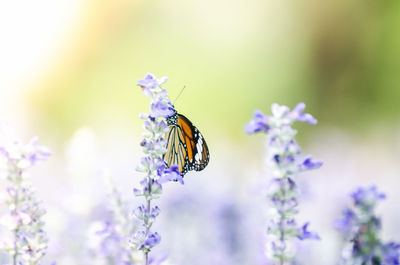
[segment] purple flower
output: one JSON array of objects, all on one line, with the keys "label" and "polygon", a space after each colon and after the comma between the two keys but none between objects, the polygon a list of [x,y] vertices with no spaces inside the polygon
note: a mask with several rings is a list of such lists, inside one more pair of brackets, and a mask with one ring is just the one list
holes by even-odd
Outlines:
[{"label": "purple flower", "polygon": [[154,218],[155,218],[160,214],[161,210],[158,206],[156,206],[152,208],[150,214],[151,217]]},{"label": "purple flower", "polygon": [[267,158],[273,177],[268,190],[268,196],[270,204],[276,214],[272,216],[268,223],[267,235],[272,238],[267,242],[270,248],[269,254],[276,264],[287,264],[294,259],[295,251],[289,251],[286,246],[297,238],[302,240],[307,239],[319,239],[318,233],[307,231],[308,223],[299,228],[294,218],[298,212],[298,189],[294,179],[297,174],[303,171],[319,168],[322,164],[322,162],[311,160],[310,156],[305,159],[301,158],[301,150],[294,138],[297,132],[291,126],[296,121],[309,122],[307,123],[316,124],[316,120],[309,114],[302,114],[305,107],[305,103],[300,103],[291,111],[287,106],[275,104],[271,105],[272,116],[266,116],[260,111],[255,111],[253,119],[245,126],[245,131],[249,134],[260,132],[266,133],[267,137],[267,147],[268,153]]},{"label": "purple flower", "polygon": [[139,205],[141,206],[138,206],[134,212],[134,214],[138,219],[143,220],[148,216],[146,209],[144,205]]},{"label": "purple flower", "polygon": [[152,180],[151,181],[151,185],[150,183],[151,188],[149,191],[148,186],[145,186],[143,189],[143,193],[145,197],[151,200],[154,199],[158,198],[159,196],[162,192],[162,185],[157,182],[158,181]]},{"label": "purple flower", "polygon": [[144,248],[150,249],[152,248],[156,245],[160,243],[161,239],[161,237],[156,231],[155,233],[149,234],[149,235],[146,240],[143,246],[141,247]]},{"label": "purple flower", "polygon": [[268,124],[268,116],[264,115],[260,110],[255,110],[253,115],[254,119],[249,122],[244,128],[246,133],[249,134],[253,134],[262,131],[267,132],[269,129],[270,128]]},{"label": "purple flower", "polygon": [[51,156],[51,152],[47,147],[43,146],[39,146],[38,143],[39,138],[36,136],[31,138],[31,140],[26,144],[16,138],[12,139],[3,146],[0,146],[0,153],[4,155],[9,161],[13,161],[17,166],[24,169],[32,166],[39,162],[45,161]]},{"label": "purple flower", "polygon": [[162,167],[159,167],[158,173],[160,177],[157,181],[159,184],[163,184],[170,181],[178,181],[182,184],[184,184],[184,182],[178,167],[177,165],[173,165],[169,168],[166,168],[165,164],[163,169],[159,169]]},{"label": "purple flower", "polygon": [[308,231],[308,228],[309,222],[307,222],[298,230],[298,234],[297,236],[300,240],[311,239],[320,240],[320,239],[319,235],[315,232],[312,232]]},{"label": "purple flower", "polygon": [[400,244],[393,242],[389,242],[383,246],[384,260],[383,265],[399,265],[400,263]]},{"label": "purple flower", "polygon": [[374,205],[378,200],[382,200],[386,198],[386,196],[384,193],[378,192],[377,187],[373,185],[367,188],[361,188],[363,187],[358,188],[355,192],[351,194],[352,199],[353,198],[355,205],[362,205],[366,207],[370,207]]},{"label": "purple flower", "polygon": [[160,163],[158,165],[157,170],[157,174],[160,178],[162,176],[167,168],[167,166],[163,160],[160,160]]},{"label": "purple flower", "polygon": [[267,133],[270,129],[284,125],[291,125],[295,121],[306,122],[313,125],[317,124],[317,120],[310,114],[306,113],[306,114],[302,113],[305,108],[305,103],[298,103],[292,111],[286,106],[273,103],[271,107],[272,116],[264,115],[261,111],[257,110],[254,111],[253,118],[249,123],[245,125],[244,129],[246,133],[251,134],[259,132],[263,132]]},{"label": "purple flower", "polygon": [[303,169],[301,170],[306,170],[317,169],[322,166],[323,163],[320,161],[312,161],[311,157],[309,156],[303,161],[300,167]]},{"label": "purple flower", "polygon": [[161,239],[160,235],[156,232],[152,232],[152,226],[160,212],[160,207],[151,205],[152,200],[160,197],[163,190],[162,184],[171,181],[178,181],[183,185],[183,180],[177,166],[166,167],[163,157],[166,151],[166,140],[163,138],[168,131],[169,127],[165,119],[173,115],[175,111],[173,106],[168,98],[167,91],[159,86],[168,81],[166,77],[157,80],[153,74],[147,74],[144,79],[138,80],[138,83],[142,88],[145,95],[151,98],[150,110],[150,114],[143,113],[139,115],[144,120],[144,129],[147,131],[143,134],[144,138],[141,142],[142,150],[145,155],[137,169],[139,171],[145,174],[144,178],[140,183],[141,189],[134,188],[134,194],[138,196],[145,196],[146,203],[135,210],[135,215],[141,222],[140,229],[131,240],[131,244],[134,249],[141,250],[144,256],[144,264],[149,265],[149,253],[153,247],[159,243]]},{"label": "purple flower", "polygon": [[348,208],[343,211],[343,216],[335,221],[334,225],[335,229],[336,229],[343,232],[348,231],[350,231],[351,227],[352,227],[356,217],[355,213],[350,209]]},{"label": "purple flower", "polygon": [[43,216],[46,212],[41,206],[40,200],[38,199],[30,182],[26,177],[26,170],[40,161],[44,161],[50,156],[50,152],[46,147],[38,146],[38,137],[33,137],[28,144],[25,144],[14,136],[12,136],[4,144],[4,146],[0,147],[2,155],[4,155],[7,161],[7,174],[8,186],[5,193],[7,205],[9,209],[8,213],[1,219],[8,220],[5,225],[9,230],[9,234],[13,237],[8,239],[4,236],[3,240],[10,240],[12,247],[6,249],[6,252],[12,257],[15,264],[40,264],[43,257],[46,253],[47,245],[47,237],[44,228]]},{"label": "purple flower", "polygon": [[162,78],[158,80],[153,74],[148,73],[143,79],[139,79],[138,81],[138,85],[142,87],[144,89],[153,89],[158,87],[165,83],[168,79],[167,77],[162,77]]},{"label": "purple flower", "polygon": [[38,145],[39,137],[36,136],[32,138],[28,144],[28,151],[27,155],[32,165],[36,163],[38,161],[44,161],[48,159],[51,155],[51,152],[47,147]]},{"label": "purple flower", "polygon": [[392,265],[399,264],[400,245],[396,243],[392,242],[384,244],[380,238],[381,224],[381,219],[374,214],[374,212],[377,202],[385,198],[385,194],[377,190],[376,186],[371,186],[367,188],[359,188],[351,194],[353,201],[352,208],[345,210],[343,218],[336,224],[337,228],[341,231],[346,242],[343,253],[348,253],[342,256],[342,264],[362,264],[373,264]]},{"label": "purple flower", "polygon": [[305,114],[302,113],[304,110],[306,106],[305,104],[301,102],[302,103],[298,103],[295,107],[289,114],[293,119],[303,122],[306,122],[313,125],[317,124],[317,120],[310,114],[307,113]]},{"label": "purple flower", "polygon": [[100,235],[105,234],[110,232],[111,228],[112,225],[110,221],[106,221],[104,227],[103,226],[101,230],[95,231],[95,234]]},{"label": "purple flower", "polygon": [[151,116],[155,118],[160,117],[168,118],[174,114],[174,109],[172,105],[169,101],[167,102],[159,101],[157,101],[151,104]]},{"label": "purple flower", "polygon": [[[137,171],[147,173],[152,171],[157,168],[157,165],[155,161],[149,157],[144,157],[142,158],[141,159],[140,164],[137,168]],[[146,142],[146,147],[151,146],[153,146],[152,142],[148,141],[150,142]],[[142,185],[147,181],[142,181],[141,184]]]}]

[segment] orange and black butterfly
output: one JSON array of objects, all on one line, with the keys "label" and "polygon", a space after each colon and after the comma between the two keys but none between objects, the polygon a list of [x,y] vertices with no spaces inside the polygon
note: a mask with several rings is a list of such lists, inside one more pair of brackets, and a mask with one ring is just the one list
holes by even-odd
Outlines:
[{"label": "orange and black butterfly", "polygon": [[198,129],[193,125],[191,121],[184,116],[177,113],[174,109],[174,114],[167,118],[167,124],[169,125],[170,129],[166,136],[167,144],[167,150],[163,158],[167,166],[177,165],[182,177],[190,170],[201,171],[206,167],[209,161],[209,151],[204,138]]}]

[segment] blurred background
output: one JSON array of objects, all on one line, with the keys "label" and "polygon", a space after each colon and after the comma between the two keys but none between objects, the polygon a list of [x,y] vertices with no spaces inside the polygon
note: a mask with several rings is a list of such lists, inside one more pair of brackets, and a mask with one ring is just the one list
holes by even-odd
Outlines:
[{"label": "blurred background", "polygon": [[170,78],[165,86],[174,100],[185,85],[185,90],[175,104],[177,110],[190,118],[203,134],[209,146],[211,158],[209,166],[203,172],[186,174],[184,186],[168,184],[160,204],[163,211],[158,223],[163,240],[154,255],[169,254],[168,264],[263,264],[263,243],[265,202],[263,195],[267,179],[263,159],[265,151],[263,135],[247,136],[242,129],[256,108],[268,114],[270,104],[276,102],[292,107],[301,100],[307,104],[306,112],[312,113],[320,122],[317,126],[298,124],[298,140],[304,151],[325,162],[322,169],[298,177],[303,190],[300,220],[311,222],[311,229],[320,232],[322,241],[305,243],[301,252],[307,260],[304,264],[335,264],[340,253],[340,237],[331,225],[347,201],[348,194],[358,186],[375,184],[389,196],[378,209],[383,218],[383,239],[400,239],[400,197],[398,193],[400,169],[400,88],[400,2],[392,0],[383,1],[339,0],[335,1],[241,0],[157,0],[153,1],[133,0],[35,0],[0,1],[0,120],[13,126],[26,142],[33,134],[41,137],[41,143],[51,148],[54,156],[48,161],[32,170],[32,177],[47,210],[46,220],[50,238],[48,261],[56,260],[58,265],[77,264],[101,264],[87,254],[90,243],[87,235],[92,223],[101,220],[107,206],[107,189],[104,179],[109,175],[120,189],[126,201],[133,205],[138,203],[131,191],[142,177],[134,171],[141,155],[139,145],[142,129],[138,113],[148,111],[149,102],[135,82],[149,72]]}]

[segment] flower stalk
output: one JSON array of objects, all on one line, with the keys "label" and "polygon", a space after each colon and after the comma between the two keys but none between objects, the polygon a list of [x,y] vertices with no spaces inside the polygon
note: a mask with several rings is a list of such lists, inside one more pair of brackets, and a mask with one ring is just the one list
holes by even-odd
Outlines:
[{"label": "flower stalk", "polygon": [[306,122],[310,124],[316,124],[317,120],[310,114],[306,114],[302,113],[305,107],[305,103],[299,103],[292,111],[286,106],[281,106],[277,104],[272,104],[271,108],[272,116],[265,115],[257,109],[254,113],[254,117],[245,127],[245,131],[249,134],[261,132],[265,133],[267,137],[267,164],[272,173],[267,195],[272,213],[270,217],[267,232],[267,255],[273,264],[286,265],[291,264],[295,256],[295,239],[319,239],[319,236],[314,232],[308,231],[308,223],[298,227],[295,217],[298,212],[298,189],[295,179],[298,173],[308,170],[319,168],[322,164],[322,162],[312,160],[310,156],[305,157],[301,154],[301,150],[294,138],[298,132],[292,128],[292,124],[296,121]]},{"label": "flower stalk", "polygon": [[28,144],[24,144],[19,140],[13,137],[9,136],[8,141],[0,147],[0,151],[3,156],[6,170],[6,177],[9,184],[6,190],[5,199],[9,212],[1,218],[1,224],[8,228],[10,232],[9,237],[5,239],[1,242],[2,247],[10,256],[13,265],[39,265],[46,252],[48,239],[44,229],[44,223],[42,218],[46,211],[41,206],[41,201],[37,199],[34,189],[31,184],[27,173],[27,169],[35,165],[37,162],[46,160],[50,155],[49,150],[45,147],[37,145],[38,138],[34,137]]},{"label": "flower stalk", "polygon": [[400,244],[395,242],[383,243],[380,237],[381,227],[381,219],[375,215],[375,209],[378,202],[386,198],[386,195],[378,190],[376,186],[365,187],[367,188],[360,187],[351,194],[352,202],[352,206],[344,210],[342,217],[336,220],[335,224],[335,228],[341,232],[345,243],[342,251],[342,255],[340,265],[373,265],[377,264],[388,265],[396,265],[400,264]]},{"label": "flower stalk", "polygon": [[97,236],[95,237],[101,240],[95,241],[95,245],[92,250],[95,258],[101,258],[106,261],[106,264],[111,265],[136,265],[141,261],[138,250],[132,251],[130,248],[129,240],[131,236],[137,229],[137,222],[133,217],[130,210],[128,210],[128,205],[122,198],[120,191],[115,186],[111,179],[107,177],[107,185],[109,189],[109,194],[108,198],[109,206],[107,219],[103,223],[93,222],[93,231],[89,236]]},{"label": "flower stalk", "polygon": [[131,241],[133,249],[143,251],[143,264],[146,265],[150,264],[149,257],[149,253],[153,247],[160,243],[161,237],[158,232],[152,232],[152,226],[160,212],[160,207],[151,205],[153,200],[159,198],[162,193],[162,185],[169,181],[178,181],[183,185],[183,180],[177,166],[173,165],[168,169],[163,160],[163,156],[166,152],[166,141],[163,136],[170,130],[165,120],[174,114],[174,109],[168,97],[166,90],[161,87],[167,80],[167,78],[156,79],[153,74],[147,74],[144,79],[138,80],[138,84],[142,89],[143,94],[151,98],[150,113],[143,113],[139,115],[144,121],[144,126],[145,131],[143,134],[144,139],[141,143],[142,148],[145,156],[142,158],[137,170],[145,175],[144,179],[140,183],[141,187],[133,189],[134,195],[144,197],[145,203],[138,207],[134,212],[135,216],[141,221],[141,228],[134,235]]}]

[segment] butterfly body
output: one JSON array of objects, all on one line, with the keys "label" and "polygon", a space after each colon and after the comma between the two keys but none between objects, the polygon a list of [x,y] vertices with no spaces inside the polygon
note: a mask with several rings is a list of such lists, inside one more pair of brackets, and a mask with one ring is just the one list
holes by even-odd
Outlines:
[{"label": "butterfly body", "polygon": [[175,110],[175,114],[167,118],[167,124],[169,125],[170,129],[166,136],[167,142],[167,151],[163,158],[167,166],[177,165],[183,177],[187,172],[192,170],[199,171],[203,170],[207,165],[209,161],[209,150],[204,138],[198,129],[194,126],[190,120],[183,115],[179,114]]}]

